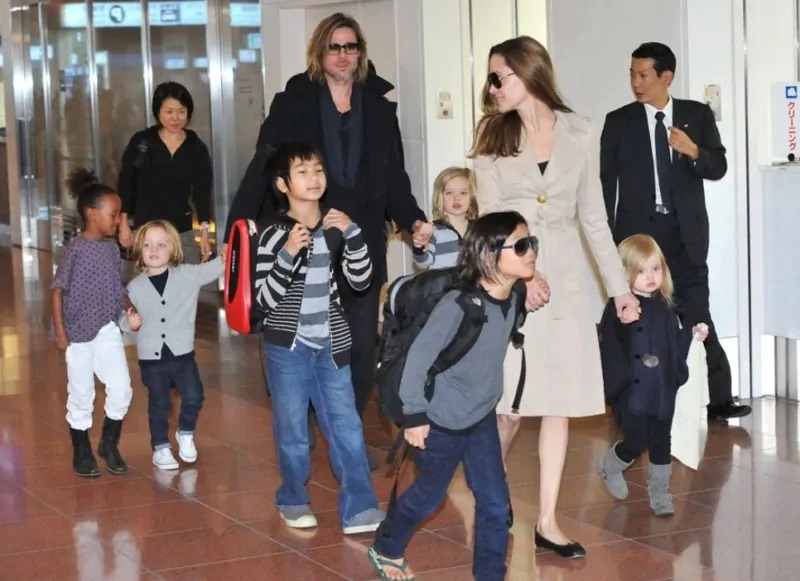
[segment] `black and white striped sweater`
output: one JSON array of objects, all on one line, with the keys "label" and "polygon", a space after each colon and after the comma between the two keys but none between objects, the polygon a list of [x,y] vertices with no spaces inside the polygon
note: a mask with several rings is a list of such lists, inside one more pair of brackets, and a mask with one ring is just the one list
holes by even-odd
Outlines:
[{"label": "black and white striped sweater", "polygon": [[[255,287],[257,304],[267,313],[263,333],[267,342],[292,349],[295,344],[304,290],[308,261],[313,252],[313,242],[306,251],[301,251],[289,262],[287,253],[281,252],[293,225],[287,216],[286,221],[267,227],[261,236],[256,259]],[[348,229],[342,245],[343,234],[337,229],[325,230],[325,237],[331,258],[329,273],[330,297],[328,316],[333,362],[339,368],[349,364],[351,340],[348,324],[342,308],[335,276],[336,261],[340,260],[344,276],[352,288],[358,291],[365,290],[370,286],[372,275],[372,264],[359,228],[355,226],[354,230]]]}]

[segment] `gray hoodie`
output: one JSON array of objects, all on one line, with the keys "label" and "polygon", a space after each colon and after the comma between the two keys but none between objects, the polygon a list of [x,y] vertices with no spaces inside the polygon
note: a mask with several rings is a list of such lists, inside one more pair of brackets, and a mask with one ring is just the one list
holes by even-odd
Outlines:
[{"label": "gray hoodie", "polygon": [[474,426],[495,408],[503,393],[503,366],[507,348],[517,312],[516,297],[513,293],[506,301],[494,299],[484,292],[478,295],[484,304],[486,319],[477,342],[463,358],[447,370],[436,376],[434,394],[430,402],[425,399],[424,388],[428,370],[442,350],[454,336],[465,313],[455,300],[460,291],[450,291],[443,297],[410,347],[400,385],[400,392],[405,418],[404,427],[413,427],[430,423],[448,430],[461,431]]}]

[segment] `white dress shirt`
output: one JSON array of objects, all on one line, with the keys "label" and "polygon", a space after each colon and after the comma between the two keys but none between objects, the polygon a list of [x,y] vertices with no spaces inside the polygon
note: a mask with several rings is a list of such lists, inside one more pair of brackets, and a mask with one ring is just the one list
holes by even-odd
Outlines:
[{"label": "white dress shirt", "polygon": [[[669,136],[669,128],[672,124],[673,103],[671,96],[664,108],[660,110],[647,103],[644,104],[647,116],[654,171],[655,183],[655,201],[656,205],[662,205],[662,200],[659,182],[659,178],[656,154],[655,137],[655,130],[657,123],[655,115],[658,111],[662,111],[665,115],[663,121]],[[670,157],[672,158],[673,152],[672,147],[670,147]]]}]

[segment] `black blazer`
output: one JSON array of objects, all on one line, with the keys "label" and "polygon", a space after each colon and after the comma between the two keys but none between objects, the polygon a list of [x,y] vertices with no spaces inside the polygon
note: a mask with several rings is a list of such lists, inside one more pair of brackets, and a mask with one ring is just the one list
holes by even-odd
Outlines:
[{"label": "black blazer", "polygon": [[[360,172],[363,182],[357,181],[354,194],[335,186],[329,177],[324,205],[346,212],[361,228],[373,262],[373,279],[379,283],[386,280],[386,218],[393,220],[403,229],[410,230],[416,220],[427,221],[425,213],[419,208],[411,190],[411,183],[404,166],[404,157],[395,104],[383,96],[394,87],[389,82],[371,73],[365,81],[363,95],[364,134]],[[323,85],[311,81],[307,73],[300,73],[289,80],[284,91],[275,95],[268,115],[261,127],[258,139],[258,152],[288,142],[301,142],[313,145],[324,154],[324,147],[319,100]],[[246,175],[233,201],[228,218],[228,225],[241,218],[264,217],[264,189],[247,186]]]},{"label": "black blazer", "polygon": [[[634,102],[608,114],[601,137],[601,178],[609,224],[617,243],[631,235],[649,231],[648,223],[653,214],[655,195],[655,177],[648,123],[644,104]],[[694,101],[673,98],[673,125],[686,133],[699,148],[699,156],[695,162],[673,151],[672,175],[674,209],[680,228],[682,241],[692,262],[701,265],[706,263],[709,243],[709,226],[705,200],[703,179],[720,180],[727,172],[725,153],[712,111],[707,105]]]}]

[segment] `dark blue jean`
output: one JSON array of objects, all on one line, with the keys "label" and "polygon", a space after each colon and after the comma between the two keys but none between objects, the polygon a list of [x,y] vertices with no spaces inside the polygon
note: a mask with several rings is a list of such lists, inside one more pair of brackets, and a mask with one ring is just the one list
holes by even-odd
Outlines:
[{"label": "dark blue jean", "polygon": [[308,505],[310,501],[305,485],[310,475],[310,457],[307,426],[309,401],[313,404],[320,427],[328,443],[330,461],[335,475],[340,483],[339,508],[341,523],[346,526],[359,513],[377,506],[368,465],[361,421],[356,411],[349,365],[337,369],[333,361],[330,345],[316,350],[298,341],[293,349],[265,343],[264,350],[267,367],[267,376],[273,409],[273,427],[282,482],[276,493],[277,507]]},{"label": "dark blue jean", "polygon": [[148,388],[148,411],[152,450],[170,446],[168,435],[168,416],[171,409],[171,386],[175,386],[181,398],[181,406],[179,416],[179,432],[191,433],[195,431],[197,419],[204,400],[204,390],[195,359],[192,355],[169,360],[140,365],[140,372],[143,384]]},{"label": "dark blue jean", "polygon": [[376,533],[374,547],[380,555],[393,559],[403,557],[407,546],[414,532],[423,521],[437,510],[445,500],[448,487],[459,463],[463,462],[467,484],[475,497],[475,533],[473,567],[474,578],[483,581],[503,581],[506,573],[506,557],[509,541],[508,521],[509,497],[495,413],[491,413],[467,433],[457,434],[432,428],[425,442],[425,449],[414,450],[413,457],[419,472],[414,482],[397,500],[394,514],[387,517]]}]

